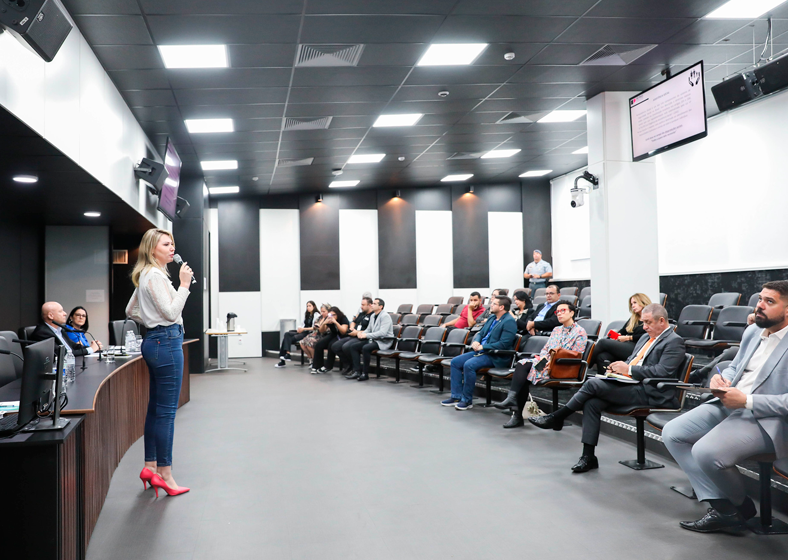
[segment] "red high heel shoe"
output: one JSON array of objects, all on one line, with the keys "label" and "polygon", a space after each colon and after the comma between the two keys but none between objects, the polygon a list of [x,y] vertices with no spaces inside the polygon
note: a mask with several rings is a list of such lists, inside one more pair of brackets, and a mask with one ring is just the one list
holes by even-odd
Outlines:
[{"label": "red high heel shoe", "polygon": [[156,475],[151,470],[146,467],[144,467],[141,472],[139,476],[143,483],[144,489],[147,490],[147,483],[151,483],[151,479]]},{"label": "red high heel shoe", "polygon": [[173,489],[169,487],[166,483],[158,474],[154,474],[150,482],[156,493],[156,497],[158,498],[158,492],[159,488],[163,489],[169,496],[175,496],[186,493],[190,491],[190,489],[186,487],[180,487],[177,489]]}]

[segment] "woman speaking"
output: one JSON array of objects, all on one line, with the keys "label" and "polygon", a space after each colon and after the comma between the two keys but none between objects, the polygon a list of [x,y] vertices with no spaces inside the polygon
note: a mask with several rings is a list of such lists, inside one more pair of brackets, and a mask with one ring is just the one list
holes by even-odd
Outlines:
[{"label": "woman speaking", "polygon": [[179,271],[180,288],[176,291],[173,287],[166,266],[174,260],[175,248],[173,235],[165,230],[153,228],[145,233],[140,244],[138,260],[131,274],[132,281],[136,288],[126,309],[126,315],[146,326],[147,332],[142,344],[142,355],[149,369],[150,382],[149,401],[144,430],[144,441],[145,465],[140,474],[144,487],[149,483],[155,488],[157,498],[159,488],[165,490],[168,495],[173,496],[188,492],[189,488],[178,486],[172,475],[172,455],[174,424],[181,388],[184,362],[182,346],[184,335],[181,313],[189,293],[193,272],[184,262]]}]

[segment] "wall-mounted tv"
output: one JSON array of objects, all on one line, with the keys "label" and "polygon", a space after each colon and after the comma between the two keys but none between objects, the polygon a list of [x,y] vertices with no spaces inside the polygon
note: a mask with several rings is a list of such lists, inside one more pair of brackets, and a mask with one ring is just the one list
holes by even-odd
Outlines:
[{"label": "wall-mounted tv", "polygon": [[639,161],[707,136],[707,126],[703,63],[700,61],[679,73],[629,99],[633,161]]},{"label": "wall-mounted tv", "polygon": [[157,209],[161,212],[171,221],[175,220],[182,162],[170,139],[168,137],[165,151],[164,166],[168,173],[168,176],[163,185],[159,194]]}]

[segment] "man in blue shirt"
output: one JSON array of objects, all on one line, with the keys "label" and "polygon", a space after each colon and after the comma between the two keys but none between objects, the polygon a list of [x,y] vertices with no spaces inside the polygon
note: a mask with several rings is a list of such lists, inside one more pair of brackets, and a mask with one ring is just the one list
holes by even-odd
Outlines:
[{"label": "man in blue shirt", "polygon": [[478,369],[496,367],[501,368],[508,367],[511,363],[511,355],[492,355],[487,352],[494,350],[509,350],[513,348],[516,335],[516,322],[509,312],[511,305],[511,299],[505,296],[499,296],[493,300],[490,311],[494,317],[488,320],[480,332],[476,334],[471,345],[472,351],[453,358],[451,362],[451,397],[441,402],[442,406],[453,406],[458,410],[464,411],[471,408]]},{"label": "man in blue shirt", "polygon": [[545,303],[539,305],[533,312],[527,323],[526,328],[527,332],[532,335],[538,332],[551,332],[555,327],[559,326],[560,323],[555,315],[556,305],[560,298],[560,293],[558,287],[553,284],[546,288],[545,296],[547,300]]}]

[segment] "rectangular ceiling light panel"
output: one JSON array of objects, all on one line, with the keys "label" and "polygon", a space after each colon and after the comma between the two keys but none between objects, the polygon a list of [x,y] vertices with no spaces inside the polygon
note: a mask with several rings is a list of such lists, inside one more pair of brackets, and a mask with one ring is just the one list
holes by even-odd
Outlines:
[{"label": "rectangular ceiling light panel", "polygon": [[786,0],[731,0],[704,17],[708,19],[753,19],[758,18],[768,12],[772,9],[784,3]]},{"label": "rectangular ceiling light panel", "polygon": [[493,150],[488,152],[481,156],[481,159],[486,159],[507,158],[512,156],[521,151],[520,149],[502,149],[498,150]]},{"label": "rectangular ceiling light panel", "polygon": [[162,45],[158,47],[164,63],[165,67],[169,69],[186,68],[225,68],[229,66],[226,48],[226,45]]},{"label": "rectangular ceiling light panel", "polygon": [[448,175],[441,179],[441,182],[455,182],[464,181],[474,176],[471,174],[456,174],[454,175]]},{"label": "rectangular ceiling light panel", "polygon": [[329,184],[329,188],[334,188],[353,187],[357,186],[360,182],[359,180],[348,180],[346,181],[334,181]]},{"label": "rectangular ceiling light panel", "polygon": [[201,166],[204,171],[225,170],[233,170],[238,169],[238,164],[237,160],[213,160],[211,161],[201,161]]},{"label": "rectangular ceiling light panel", "polygon": [[211,187],[208,189],[210,194],[229,194],[238,193],[240,189],[238,186],[226,186],[222,187]]},{"label": "rectangular ceiling light panel", "polygon": [[373,125],[373,127],[390,127],[413,126],[419,121],[423,114],[393,114],[389,115],[380,115]]},{"label": "rectangular ceiling light panel", "polygon": [[470,65],[483,52],[487,45],[483,43],[473,43],[471,44],[432,44],[418,62],[416,66],[466,65]]},{"label": "rectangular ceiling light panel", "polygon": [[385,154],[357,154],[351,156],[347,162],[349,164],[377,163],[381,161],[385,156]]},{"label": "rectangular ceiling light panel", "polygon": [[519,177],[523,178],[536,177],[541,177],[546,175],[552,172],[552,170],[531,170],[519,175]]},{"label": "rectangular ceiling light panel", "polygon": [[185,122],[188,131],[193,134],[198,133],[212,133],[233,132],[234,128],[233,119],[186,119]]},{"label": "rectangular ceiling light panel", "polygon": [[577,120],[586,115],[587,111],[585,110],[557,110],[553,111],[537,121],[539,123],[556,123],[571,122]]}]

